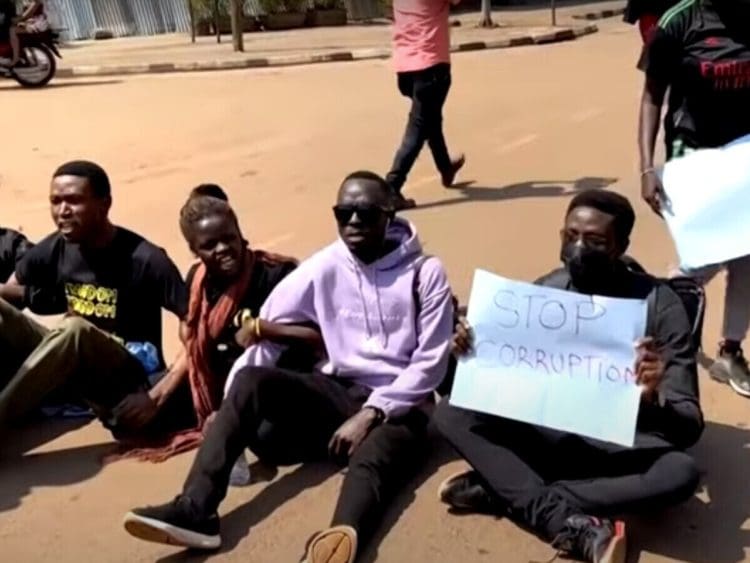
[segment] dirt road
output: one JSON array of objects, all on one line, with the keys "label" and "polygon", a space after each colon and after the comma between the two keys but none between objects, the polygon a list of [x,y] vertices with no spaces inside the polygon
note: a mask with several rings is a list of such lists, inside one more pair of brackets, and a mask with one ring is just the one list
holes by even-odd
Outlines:
[{"label": "dirt road", "polygon": [[[114,185],[114,218],[167,248],[184,269],[191,259],[177,229],[177,213],[190,187],[203,180],[224,184],[253,245],[303,257],[335,236],[330,210],[337,185],[346,173],[363,168],[385,172],[401,134],[408,105],[396,93],[395,80],[386,61],[280,70],[148,77],[95,82],[60,83],[37,93],[0,86],[5,113],[0,169],[0,222],[39,237],[51,230],[46,201],[48,180],[56,164],[79,156],[99,161],[110,172]],[[462,178],[472,184],[462,191],[443,191],[426,154],[411,175],[408,191],[423,207],[410,213],[429,252],[442,256],[457,292],[465,297],[474,267],[481,267],[527,281],[557,264],[558,230],[569,195],[582,186],[608,186],[633,198],[639,213],[632,253],[654,272],[666,272],[674,254],[665,229],[638,200],[635,136],[640,77],[634,68],[638,32],[613,20],[601,24],[601,33],[569,44],[460,55],[454,58],[454,84],[446,114],[449,144],[468,153],[469,163]],[[102,468],[98,461],[110,438],[96,423],[60,436],[49,427],[36,428],[5,441],[0,462],[0,560],[11,562],[175,562],[204,560],[172,549],[133,541],[119,526],[123,512],[135,505],[166,500],[177,493],[192,456],[187,454],[160,466],[123,462]],[[705,476],[702,491],[684,507],[632,523],[633,562],[731,563],[748,559],[750,490],[747,485],[749,404],[703,376],[701,392],[710,425],[695,452]],[[549,558],[552,550],[507,521],[478,516],[452,517],[435,499],[440,480],[463,465],[442,447],[419,479],[392,507],[382,534],[363,561],[448,563],[489,561],[516,563]],[[272,483],[232,490],[223,508],[227,548],[216,561],[296,562],[308,535],[328,523],[340,478],[320,466],[288,469]],[[706,343],[718,341],[720,281],[711,286]]]}]

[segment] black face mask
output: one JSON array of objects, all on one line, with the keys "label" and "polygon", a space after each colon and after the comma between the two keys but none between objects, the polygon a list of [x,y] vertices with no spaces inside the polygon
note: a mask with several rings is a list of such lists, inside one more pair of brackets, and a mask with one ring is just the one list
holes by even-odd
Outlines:
[{"label": "black face mask", "polygon": [[601,250],[573,243],[568,243],[562,248],[561,258],[567,269],[575,286],[580,289],[589,289],[593,287],[600,287],[608,284],[611,280],[614,269],[614,263],[609,254]]}]

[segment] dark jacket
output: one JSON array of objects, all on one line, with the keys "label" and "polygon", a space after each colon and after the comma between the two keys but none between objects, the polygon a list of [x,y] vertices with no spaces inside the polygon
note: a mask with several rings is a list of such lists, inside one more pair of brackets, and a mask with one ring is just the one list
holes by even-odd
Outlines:
[{"label": "dark jacket", "polygon": [[679,0],[628,0],[624,14],[624,21],[633,24],[637,22],[643,14],[651,14],[660,17],[668,10],[679,2]]},{"label": "dark jacket", "polygon": [[[646,334],[654,339],[663,352],[666,365],[666,372],[659,391],[657,404],[642,403],[638,417],[635,444],[636,448],[674,447],[684,449],[696,443],[705,427],[699,400],[699,392],[696,359],[691,344],[691,327],[682,302],[677,294],[666,284],[647,274],[634,273],[624,269],[618,277],[621,283],[606,296],[620,298],[646,299],[649,303]],[[539,285],[577,292],[567,272],[561,268],[534,282]],[[621,446],[585,439],[609,450],[619,450]]]},{"label": "dark jacket", "polygon": [[33,246],[24,235],[13,230],[0,227],[0,283],[5,283],[15,271],[16,265],[30,248]]}]

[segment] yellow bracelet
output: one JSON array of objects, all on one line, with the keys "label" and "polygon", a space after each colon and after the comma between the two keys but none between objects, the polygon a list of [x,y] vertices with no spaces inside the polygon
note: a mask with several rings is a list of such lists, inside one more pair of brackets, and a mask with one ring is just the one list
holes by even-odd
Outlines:
[{"label": "yellow bracelet", "polygon": [[255,317],[254,321],[254,325],[253,329],[256,339],[257,340],[261,340],[261,336],[260,319]]}]

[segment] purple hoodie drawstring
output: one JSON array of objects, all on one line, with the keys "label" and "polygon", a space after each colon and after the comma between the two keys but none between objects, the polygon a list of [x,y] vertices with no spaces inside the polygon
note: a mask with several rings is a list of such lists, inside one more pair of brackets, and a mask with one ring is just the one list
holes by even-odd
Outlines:
[{"label": "purple hoodie drawstring", "polygon": [[357,277],[358,285],[358,291],[363,308],[365,325],[367,333],[367,339],[368,341],[372,339],[373,335],[369,320],[369,313],[363,289],[362,273],[361,270],[356,263],[352,263]]},{"label": "purple hoodie drawstring", "polygon": [[383,348],[386,349],[388,345],[389,340],[389,336],[385,326],[382,309],[380,297],[380,293],[378,283],[378,271],[376,268],[375,273],[374,283],[376,298],[376,302],[380,323],[381,332],[383,336]]},{"label": "purple hoodie drawstring", "polygon": [[[352,262],[357,277],[358,287],[358,291],[364,312],[364,318],[368,341],[374,337],[369,317],[369,311],[363,285],[363,273],[360,267],[354,262]],[[374,271],[374,285],[376,300],[377,311],[380,324],[380,329],[382,336],[382,345],[384,349],[388,346],[389,339],[384,320],[383,315],[378,284],[378,272],[376,268]]]}]

